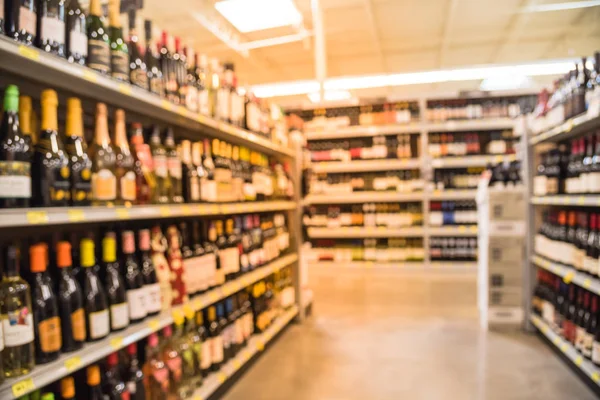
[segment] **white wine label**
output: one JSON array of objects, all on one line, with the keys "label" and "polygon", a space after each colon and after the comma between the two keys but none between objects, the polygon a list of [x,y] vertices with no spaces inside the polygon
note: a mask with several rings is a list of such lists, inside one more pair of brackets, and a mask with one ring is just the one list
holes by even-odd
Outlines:
[{"label": "white wine label", "polygon": [[31,183],[30,170],[31,164],[27,162],[15,161],[2,161],[0,164],[0,198],[31,198]]},{"label": "white wine label", "polygon": [[238,318],[235,320],[234,331],[234,342],[239,346],[242,342],[243,344],[244,336],[244,324],[242,318]]},{"label": "white wine label", "polygon": [[213,338],[212,337],[211,355],[212,363],[218,363],[222,362],[224,358],[223,345],[223,339],[222,335],[220,335]]},{"label": "white wine label", "polygon": [[57,18],[53,17],[42,17],[41,26],[41,34],[42,40],[47,40],[51,42],[55,42],[59,44],[65,44],[65,23]]},{"label": "white wine label", "polygon": [[190,182],[190,193],[191,199],[193,202],[197,202],[201,200],[200,187],[200,183],[198,179],[197,178],[193,178]]},{"label": "white wine label", "polygon": [[72,30],[69,34],[70,43],[69,44],[69,49],[72,54],[78,54],[84,57],[87,57],[88,49],[88,41],[87,37],[84,33],[77,31]]},{"label": "white wine label", "polygon": [[193,257],[191,258],[183,259],[183,266],[184,278],[186,286],[186,290],[188,294],[192,294],[199,290],[198,285],[199,287],[197,275],[199,274],[198,261],[199,257]]},{"label": "white wine label", "polygon": [[112,330],[121,329],[129,325],[129,314],[128,303],[122,303],[110,306],[111,321],[111,326]]},{"label": "white wine label", "polygon": [[127,302],[129,310],[129,315],[130,319],[137,320],[143,318],[147,315],[147,311],[145,303],[146,292],[145,288],[138,288],[140,289],[127,290]]},{"label": "white wine label", "polygon": [[181,161],[176,157],[168,157],[167,160],[168,171],[170,176],[177,179],[181,179],[182,177],[182,170]]},{"label": "white wine label", "polygon": [[592,350],[592,360],[596,365],[600,364],[600,342],[594,340]]},{"label": "white wine label", "polygon": [[168,173],[167,160],[166,156],[160,155],[153,155],[154,168],[155,174],[159,177],[163,178],[167,178],[168,177]]},{"label": "white wine label", "polygon": [[583,347],[584,338],[586,333],[584,329],[580,327],[576,327],[575,336],[575,347],[579,350],[581,351]]},{"label": "white wine label", "polygon": [[215,202],[217,199],[217,185],[214,180],[202,179],[201,182],[201,197],[203,201],[210,202]]},{"label": "white wine label", "polygon": [[206,369],[210,368],[212,361],[212,340],[213,339],[209,338],[208,339],[203,342],[202,341],[201,350],[201,356],[200,365],[202,369]]},{"label": "white wine label", "polygon": [[36,14],[27,7],[20,7],[19,14],[19,29],[24,30],[30,34],[35,35],[36,31]]},{"label": "white wine label", "polygon": [[130,395],[135,395],[137,391],[137,387],[136,382],[132,381],[128,381],[126,384],[127,391],[128,391]]},{"label": "white wine label", "polygon": [[107,309],[102,311],[90,313],[88,317],[89,321],[90,339],[96,339],[101,338],[107,335],[110,331],[110,327],[109,314]]},{"label": "white wine label", "polygon": [[2,322],[4,334],[4,346],[9,347],[21,346],[32,342],[34,338],[33,321],[33,314],[25,307],[13,312],[8,312]]},{"label": "white wine label", "polygon": [[186,95],[186,105],[189,110],[193,112],[198,112],[198,105],[199,97],[197,88],[194,86],[188,86],[188,89]]},{"label": "white wine label", "polygon": [[224,88],[220,88],[217,93],[217,116],[219,119],[226,120],[230,118],[230,94],[229,90]]},{"label": "white wine label", "polygon": [[582,353],[585,357],[590,358],[592,354],[593,345],[594,339],[594,335],[586,332],[584,334]]},{"label": "white wine label", "polygon": [[112,76],[117,79],[127,81],[129,80],[129,58],[128,54],[122,51],[118,50],[114,50],[110,52],[111,60]]},{"label": "white wine label", "polygon": [[143,286],[146,291],[145,303],[146,309],[149,314],[155,313],[161,311],[161,292],[159,283]]},{"label": "white wine label", "polygon": [[[3,327],[2,329],[3,324],[0,324],[0,353],[4,348],[4,340]],[[4,11],[1,9],[0,7],[0,11]],[[0,17],[2,16],[1,14]]]},{"label": "white wine label", "polygon": [[221,266],[221,268],[225,274],[234,273],[239,271],[239,252],[236,246],[235,248],[224,249],[219,251],[219,255]]},{"label": "white wine label", "polygon": [[198,94],[198,105],[200,114],[208,116],[210,115],[210,110],[209,91],[205,89],[204,90],[200,90]]},{"label": "white wine label", "polygon": [[95,200],[107,201],[116,199],[116,178],[114,174],[111,170],[107,169],[102,169],[92,174],[92,195]]}]

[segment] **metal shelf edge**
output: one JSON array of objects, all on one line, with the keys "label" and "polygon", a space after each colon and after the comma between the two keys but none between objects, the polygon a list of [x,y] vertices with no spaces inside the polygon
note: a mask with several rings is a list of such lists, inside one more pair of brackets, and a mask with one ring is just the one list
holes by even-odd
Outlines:
[{"label": "metal shelf edge", "polygon": [[342,228],[310,227],[307,231],[309,237],[314,238],[355,238],[378,237],[382,238],[389,237],[418,236],[424,236],[424,230],[422,227],[400,228],[397,229],[382,227],[373,228],[375,227],[366,228],[354,227]]},{"label": "metal shelf edge", "polygon": [[424,201],[424,192],[408,192],[376,191],[369,191],[367,192],[355,192],[339,194],[309,194],[304,199],[305,205],[314,204],[342,204],[368,202],[399,202]]},{"label": "metal shelf edge", "polygon": [[567,205],[587,207],[596,207],[600,206],[600,196],[596,195],[553,195],[551,196],[535,196],[530,199],[531,204],[536,205]]},{"label": "metal shelf edge", "polygon": [[534,136],[529,141],[529,145],[533,146],[548,141],[555,141],[564,140],[577,135],[588,130],[594,129],[595,127],[600,126],[600,116],[585,113],[571,118],[559,125]]},{"label": "metal shelf edge", "polygon": [[573,268],[553,261],[539,255],[535,254],[532,257],[531,262],[537,266],[562,277],[564,281],[568,283],[572,282],[581,287],[600,295],[600,280],[577,271]]}]

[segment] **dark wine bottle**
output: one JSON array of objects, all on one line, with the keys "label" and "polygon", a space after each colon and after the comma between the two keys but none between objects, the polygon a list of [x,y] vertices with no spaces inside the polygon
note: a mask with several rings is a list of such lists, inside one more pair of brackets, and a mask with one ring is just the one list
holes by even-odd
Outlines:
[{"label": "dark wine bottle", "polygon": [[136,259],[135,250],[135,240],[134,231],[122,231],[122,244],[125,285],[127,290],[127,301],[129,309],[129,314],[131,322],[137,322],[142,320],[147,316],[146,303],[146,291],[144,287],[144,277]]},{"label": "dark wine bottle", "polygon": [[65,34],[66,28],[65,0],[39,0],[37,12],[37,45],[43,50],[61,57],[66,57],[66,41]]},{"label": "dark wine bottle", "polygon": [[212,343],[211,344],[211,371],[215,372],[219,370],[224,361],[223,346],[223,339],[220,325],[217,319],[217,313],[215,305],[208,307],[207,312],[206,319],[208,327],[208,334]]},{"label": "dark wine bottle", "polygon": [[152,37],[152,22],[149,20],[145,20],[145,36],[146,42],[145,61],[148,74],[148,84],[150,92],[151,92],[161,97],[165,97],[164,83],[162,71],[160,67],[160,57],[157,51],[157,46]]},{"label": "dark wine bottle", "polygon": [[166,98],[171,102],[175,104],[179,104],[179,100],[175,66],[176,66],[170,46],[170,41],[171,37],[164,30],[162,33],[162,41],[160,51],[160,67],[162,72]]},{"label": "dark wine bottle", "polygon": [[94,242],[90,239],[81,239],[80,248],[81,265],[84,270],[84,276],[83,291],[85,302],[87,341],[93,341],[101,339],[107,336],[110,331],[110,323],[107,296],[103,286],[96,272],[97,268],[96,263]]},{"label": "dark wine bottle", "polygon": [[76,64],[85,65],[88,52],[88,45],[87,26],[86,22],[87,18],[78,1],[79,0],[72,0],[68,3],[67,10],[66,45],[66,56],[68,61]]},{"label": "dark wine bottle", "polygon": [[114,352],[107,357],[106,364],[106,369],[102,385],[103,387],[104,398],[107,400],[122,400],[122,396],[126,389],[125,384],[120,375],[120,370],[118,353]]},{"label": "dark wine bottle", "polygon": [[102,392],[100,370],[99,366],[94,364],[88,367],[86,371],[87,377],[88,392],[86,399],[89,400],[105,400]]},{"label": "dark wine bottle", "polygon": [[130,148],[134,158],[134,171],[136,178],[136,203],[141,205],[148,204],[152,201],[152,195],[153,187],[157,184],[152,167],[152,158],[150,148],[148,144],[144,143],[143,130],[141,123],[134,123],[131,125]]},{"label": "dark wine bottle", "polygon": [[56,360],[59,356],[62,343],[61,323],[59,313],[57,299],[51,283],[46,274],[48,259],[48,249],[46,243],[38,243],[30,247],[30,265],[32,276],[32,297],[34,325],[36,356],[36,364],[43,364]]},{"label": "dark wine bottle", "polygon": [[109,74],[111,70],[111,58],[110,41],[108,33],[104,27],[102,10],[100,0],[90,0],[89,15],[87,19],[88,51],[87,66],[103,74]]},{"label": "dark wine bottle", "polygon": [[34,45],[36,38],[36,26],[37,0],[5,0],[4,4],[6,5],[5,11],[6,23],[5,21],[6,34],[10,37],[18,41],[27,45]]},{"label": "dark wine bottle", "polygon": [[0,127],[0,208],[28,207],[30,203],[32,187],[31,180],[31,149],[20,129],[19,118],[19,92],[17,86],[9,85],[6,89],[4,96],[4,113]]},{"label": "dark wine bottle", "polygon": [[185,203],[195,203],[200,201],[200,185],[197,167],[192,162],[192,146],[190,140],[183,140],[181,143],[181,161],[183,168],[183,180],[182,184],[183,188],[183,195]]},{"label": "dark wine bottle", "polygon": [[145,297],[145,306],[148,315],[157,315],[161,310],[161,292],[160,287],[152,259],[150,255],[150,231],[147,229],[143,229],[138,232],[138,236],[139,258],[144,281]]},{"label": "dark wine bottle", "polygon": [[62,332],[63,333],[62,352],[68,352],[77,350],[81,348],[86,339],[85,313],[82,289],[73,275],[72,265],[71,244],[65,241],[62,241],[57,244],[57,259],[56,264],[60,271],[60,276],[58,284],[58,298]]},{"label": "dark wine bottle", "polygon": [[33,185],[33,201],[36,206],[48,207],[69,205],[71,194],[69,159],[64,148],[61,137],[58,133],[57,110],[58,104],[57,93],[53,90],[44,90],[41,97],[42,113],[40,138],[36,145],[33,159],[32,174],[33,181],[37,183]]},{"label": "dark wine bottle", "polygon": [[136,198],[136,178],[134,170],[135,159],[131,152],[126,134],[125,118],[125,114],[122,109],[118,109],[115,113],[114,147],[116,158],[116,163],[115,174],[117,182],[117,203],[129,206],[135,202]]},{"label": "dark wine bottle", "polygon": [[202,377],[205,378],[208,376],[211,370],[211,362],[212,364],[211,356],[212,340],[209,338],[207,330],[204,323],[204,315],[202,311],[196,312],[196,327],[198,335],[201,341],[201,349],[200,368]]},{"label": "dark wine bottle", "polygon": [[146,400],[146,392],[144,382],[144,375],[140,367],[139,360],[137,356],[137,343],[132,343],[127,348],[127,354],[129,355],[130,361],[128,368],[126,382],[126,390],[129,392],[131,400]]},{"label": "dark wine bottle", "polygon": [[116,238],[114,232],[107,232],[104,237],[102,243],[102,257],[105,270],[104,280],[108,301],[110,308],[111,331],[116,331],[124,329],[129,325],[129,312],[126,293],[125,284],[121,275],[119,263],[116,256]]},{"label": "dark wine bottle", "polygon": [[150,145],[154,166],[154,172],[156,179],[156,186],[153,195],[153,203],[170,203],[169,190],[169,171],[167,161],[167,153],[161,142],[160,133],[160,129],[156,126],[154,126],[150,138]]},{"label": "dark wine bottle", "polygon": [[67,101],[66,139],[66,151],[70,159],[71,177],[71,204],[76,206],[89,205],[91,200],[91,188],[92,162],[87,153],[87,145],[83,135],[83,123],[81,101],[77,98],[69,98]]},{"label": "dark wine bottle", "polygon": [[141,51],[136,26],[136,9],[132,6],[129,10],[129,41],[128,45],[129,57],[129,77],[132,84],[146,90],[149,90],[148,81],[148,73],[146,64],[143,53]]},{"label": "dark wine bottle", "polygon": [[166,152],[168,172],[170,179],[170,199],[175,203],[183,203],[182,180],[182,166],[174,139],[174,133],[172,128],[168,127],[165,132],[164,148]]},{"label": "dark wine bottle", "polygon": [[120,18],[120,6],[121,0],[109,0],[109,30],[110,44],[111,66],[111,73],[113,78],[122,81],[129,82],[129,54],[127,45],[124,40]]}]

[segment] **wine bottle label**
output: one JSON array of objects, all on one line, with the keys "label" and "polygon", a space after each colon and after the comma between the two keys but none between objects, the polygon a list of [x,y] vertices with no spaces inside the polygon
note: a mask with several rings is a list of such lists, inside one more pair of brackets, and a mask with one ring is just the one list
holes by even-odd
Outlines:
[{"label": "wine bottle label", "polygon": [[176,357],[165,360],[165,363],[170,373],[170,377],[173,382],[179,382],[181,381],[182,373],[182,361],[180,357]]},{"label": "wine bottle label", "polygon": [[2,321],[4,336],[4,344],[7,348],[19,346],[33,342],[34,338],[33,319],[33,315],[27,307],[23,307],[14,311],[9,311]]},{"label": "wine bottle label", "polygon": [[590,358],[592,355],[594,339],[594,335],[587,332],[584,332],[583,345],[582,352],[585,357]]},{"label": "wine bottle label", "polygon": [[82,307],[71,314],[71,323],[73,339],[76,341],[84,341],[86,338],[85,315],[85,311]]},{"label": "wine bottle label", "polygon": [[[137,385],[135,381],[130,381],[126,382],[126,388],[130,395],[135,395],[137,392]],[[133,396],[134,398],[136,397],[134,396]]]},{"label": "wine bottle label", "polygon": [[197,88],[194,86],[189,86],[187,87],[186,98],[186,105],[189,110],[193,112],[197,112],[198,110],[198,103],[199,97]]},{"label": "wine bottle label", "polygon": [[212,346],[212,338],[209,338],[202,342],[201,349],[201,356],[200,363],[201,369],[205,370],[209,368],[210,368],[212,361],[212,356],[211,352]]},{"label": "wine bottle label", "polygon": [[147,313],[147,309],[145,303],[145,299],[147,292],[144,287],[137,289],[132,289],[127,291],[127,301],[129,312],[129,318],[133,320],[138,320],[146,317]]},{"label": "wine bottle label", "polygon": [[205,178],[202,178],[200,183],[201,187],[201,200],[208,202],[215,202],[217,199],[217,183],[213,180],[209,180]]},{"label": "wine bottle label", "polygon": [[166,396],[169,386],[169,372],[166,368],[162,368],[160,369],[153,369],[152,374],[152,376],[161,388],[162,390],[162,394]]},{"label": "wine bottle label", "polygon": [[240,261],[238,247],[233,247],[226,249],[219,251],[219,255],[221,264],[221,268],[223,269],[225,274],[234,273],[239,272],[240,268],[239,260]]},{"label": "wine bottle label", "polygon": [[223,339],[222,335],[218,335],[218,336],[212,338],[211,356],[212,362],[213,364],[220,363],[222,362],[224,358],[224,354]]},{"label": "wine bottle label", "polygon": [[210,108],[209,91],[205,89],[199,91],[198,96],[198,106],[200,114],[207,116],[210,116]]},{"label": "wine bottle label", "polygon": [[224,120],[228,120],[230,116],[230,93],[229,89],[221,88],[217,92],[217,118]]},{"label": "wine bottle label", "polygon": [[168,157],[167,160],[167,164],[169,175],[173,178],[180,180],[182,177],[182,168],[181,161],[176,157]]},{"label": "wine bottle label", "polygon": [[[3,327],[2,329],[3,324],[0,323],[0,353],[4,348],[4,340]],[[0,5],[0,12],[4,11],[3,10]],[[3,14],[0,14],[0,17],[3,17]]]},{"label": "wine bottle label", "polygon": [[124,81],[129,81],[129,55],[121,50],[113,50],[110,52],[111,58],[111,73],[113,78]]},{"label": "wine bottle label", "polygon": [[139,87],[146,89],[148,88],[148,76],[146,71],[141,69],[135,69],[130,71],[130,77],[131,83]]},{"label": "wine bottle label", "polygon": [[0,161],[0,198],[31,198],[31,165],[29,162],[13,161]]},{"label": "wine bottle label", "polygon": [[103,310],[101,311],[89,313],[88,317],[89,325],[90,339],[97,339],[105,337],[110,331],[110,327],[109,314],[108,310]]},{"label": "wine bottle label", "polygon": [[202,279],[200,285],[200,290],[205,290],[214,285],[215,281],[216,265],[217,261],[215,253],[211,253],[200,257],[199,263],[201,267],[202,274],[201,275]]},{"label": "wine bottle label", "polygon": [[191,178],[189,182],[190,188],[190,193],[191,201],[193,202],[197,202],[201,200],[200,195],[200,183],[198,179],[196,178]]},{"label": "wine bottle label", "polygon": [[235,320],[234,327],[234,343],[238,345],[242,344],[244,340],[244,324],[242,318],[238,318]]},{"label": "wine bottle label", "polygon": [[198,262],[199,257],[192,257],[190,258],[183,259],[184,279],[186,286],[186,291],[188,295],[195,293],[198,289],[198,279],[197,277],[200,272],[198,268],[199,267]]},{"label": "wine bottle label", "polygon": [[242,188],[245,200],[248,201],[252,201],[256,200],[256,191],[254,185],[251,183],[244,183]]},{"label": "wine bottle label", "polygon": [[72,171],[71,180],[71,197],[74,203],[82,202],[91,199],[92,193],[91,178],[92,174],[90,169],[86,168],[79,171]]},{"label": "wine bottle label", "polygon": [[109,73],[111,66],[111,61],[109,44],[103,40],[93,39],[88,39],[88,53],[89,57],[87,61],[87,66],[91,68],[99,71],[105,73]]},{"label": "wine bottle label", "polygon": [[230,348],[234,338],[234,326],[230,324],[222,331],[223,343],[223,347],[224,349],[228,349]]},{"label": "wine bottle label", "polygon": [[156,78],[158,77],[154,77],[150,79],[149,83],[150,91],[155,94],[162,95],[163,95],[163,91],[164,92],[162,79]]},{"label": "wine bottle label", "polygon": [[65,45],[65,23],[56,17],[50,17],[46,16],[42,17],[41,26],[41,32],[39,35],[43,41],[47,41],[51,43],[55,43],[61,45]]},{"label": "wine bottle label", "polygon": [[83,33],[79,31],[71,30],[69,33],[69,50],[71,54],[75,55],[79,55],[83,57],[87,57],[88,51],[88,41],[87,36]]},{"label": "wine bottle label", "polygon": [[92,188],[92,195],[95,200],[105,201],[116,200],[116,178],[114,174],[111,170],[107,169],[102,169],[92,174],[91,184]]},{"label": "wine bottle label", "polygon": [[575,347],[579,350],[581,351],[583,347],[583,343],[585,334],[585,330],[581,327],[577,326],[575,328]]},{"label": "wine bottle label", "polygon": [[59,351],[62,346],[61,324],[60,320],[61,319],[57,316],[39,322],[38,326],[40,347],[42,352],[46,353],[50,353]]},{"label": "wine bottle label", "polygon": [[247,339],[251,338],[250,337],[254,332],[254,325],[252,313],[247,313],[245,316],[245,331],[244,331],[246,340]]},{"label": "wine bottle label", "polygon": [[136,176],[133,171],[129,171],[123,175],[120,179],[120,191],[121,199],[129,201],[135,201],[136,197]]},{"label": "wine bottle label", "polygon": [[145,305],[147,313],[151,314],[155,313],[160,312],[161,308],[161,289],[159,283],[149,285],[145,285],[144,288],[146,290],[146,294],[145,299],[146,297]]},{"label": "wine bottle label", "polygon": [[154,170],[157,177],[162,178],[167,178],[168,176],[167,157],[163,155],[155,155],[153,156],[154,166]]},{"label": "wine bottle label", "polygon": [[111,327],[112,330],[116,330],[124,328],[129,324],[129,312],[128,303],[119,303],[121,304],[110,305]]},{"label": "wine bottle label", "polygon": [[245,253],[242,253],[240,256],[240,267],[243,272],[248,271],[250,267],[250,264],[249,255]]},{"label": "wine bottle label", "polygon": [[590,193],[600,193],[600,172],[592,172],[588,174],[588,188]]},{"label": "wine bottle label", "polygon": [[36,30],[36,14],[27,7],[21,6],[19,10],[19,30],[25,31],[31,35],[35,36]]},{"label": "wine bottle label", "polygon": [[592,354],[592,360],[596,365],[600,365],[600,342],[599,342],[595,340],[593,341]]}]

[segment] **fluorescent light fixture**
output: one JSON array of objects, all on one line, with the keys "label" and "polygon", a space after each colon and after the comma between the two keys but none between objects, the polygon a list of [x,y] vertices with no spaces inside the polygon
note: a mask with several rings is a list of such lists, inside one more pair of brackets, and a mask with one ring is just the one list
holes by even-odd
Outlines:
[{"label": "fluorescent light fixture", "polygon": [[302,21],[302,16],[294,4],[293,0],[224,0],[216,3],[215,7],[235,28],[244,33],[292,25],[299,25]]},{"label": "fluorescent light fixture", "polygon": [[[350,92],[346,90],[337,90],[333,91],[324,91],[324,97],[323,102],[329,102],[347,100],[353,98]],[[307,95],[312,103],[321,103],[320,92],[314,92]]]},{"label": "fluorescent light fixture", "polygon": [[543,12],[558,11],[576,9],[593,7],[600,6],[600,0],[590,0],[588,1],[584,1],[566,2],[560,3],[542,4],[532,5],[524,8],[520,11],[524,13],[535,12]]},{"label": "fluorescent light fixture", "polygon": [[479,89],[485,91],[500,91],[524,89],[528,89],[533,87],[533,81],[529,76],[520,74],[517,75],[513,74],[502,75],[492,76],[485,79],[481,82]]},{"label": "fluorescent light fixture", "polygon": [[[325,81],[324,86],[326,91],[354,90],[360,89],[400,86],[457,81],[483,80],[495,76],[536,76],[559,75],[569,72],[573,67],[576,60],[572,59],[564,59],[538,63],[490,66],[429,71],[395,74],[331,78]],[[319,83],[315,80],[297,81],[258,85],[252,89],[256,96],[265,98],[269,97],[286,96],[307,94],[319,91]]]}]

